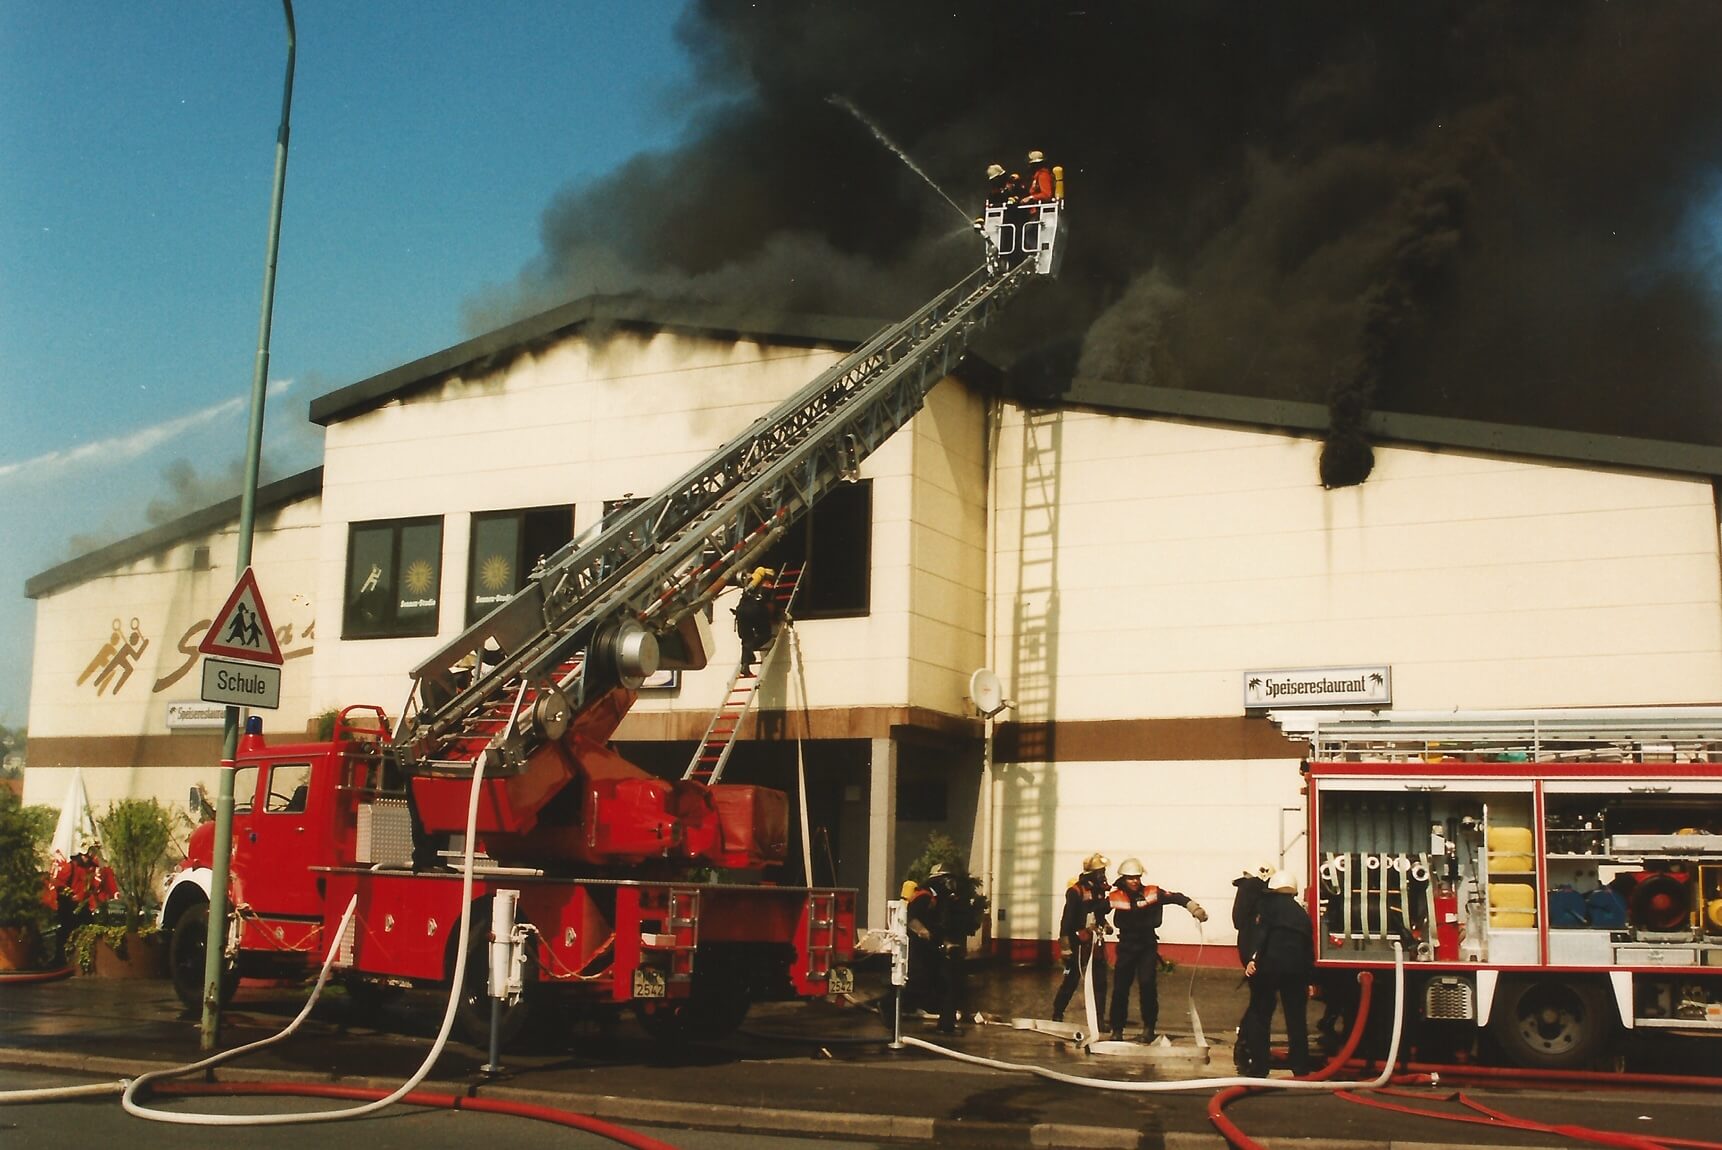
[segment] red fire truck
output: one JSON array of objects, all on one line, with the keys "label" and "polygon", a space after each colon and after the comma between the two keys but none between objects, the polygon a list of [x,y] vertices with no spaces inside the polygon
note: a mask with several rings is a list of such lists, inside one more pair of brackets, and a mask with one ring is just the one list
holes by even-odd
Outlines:
[{"label": "red fire truck", "polygon": [[1339,1016],[1348,1015],[1359,969],[1391,977],[1394,941],[1404,945],[1409,978],[1405,1003],[1413,1042],[1428,1048],[1463,1046],[1486,1030],[1503,1056],[1519,1065],[1562,1068],[1587,1064],[1611,1048],[1620,1031],[1722,1035],[1722,708],[1622,708],[1499,712],[1275,712],[1271,716],[1289,737],[1307,741],[1308,901],[1314,918],[1319,982]]},{"label": "red fire truck", "polygon": [[[327,954],[349,901],[357,897],[356,919],[340,940],[335,969],[356,994],[397,986],[450,986],[460,946],[471,947],[461,1020],[466,1037],[482,1042],[490,1027],[481,926],[459,940],[469,796],[478,775],[474,922],[485,923],[492,901],[517,899],[525,956],[525,991],[502,1017],[502,1033],[514,1033],[551,996],[588,1011],[612,1013],[629,1005],[660,1035],[719,1031],[738,1024],[752,1002],[847,991],[855,930],[855,892],[776,882],[788,852],[788,799],[778,790],[720,782],[727,749],[708,737],[681,779],[657,777],[626,761],[608,745],[644,678],[660,668],[703,668],[710,640],[704,613],[716,596],[759,566],[793,521],[910,419],[1001,305],[1035,274],[1051,274],[1052,228],[1023,242],[1039,253],[1005,268],[980,269],[897,325],[886,328],[655,496],[611,516],[541,564],[523,589],[417,667],[406,713],[392,719],[376,707],[347,707],[327,741],[270,743],[253,725],[238,748],[224,994],[243,976],[302,976]],[[162,907],[176,989],[188,1006],[202,1001],[215,828],[196,831]],[[745,656],[731,680],[731,699],[754,672]]]}]

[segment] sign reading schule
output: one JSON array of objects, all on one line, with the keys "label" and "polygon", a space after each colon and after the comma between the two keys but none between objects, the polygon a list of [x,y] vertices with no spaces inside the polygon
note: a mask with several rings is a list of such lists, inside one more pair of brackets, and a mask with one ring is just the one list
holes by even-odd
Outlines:
[{"label": "sign reading schule", "polygon": [[1391,702],[1391,670],[1387,665],[1248,671],[1244,673],[1244,706],[1249,709],[1283,706],[1385,706]]}]

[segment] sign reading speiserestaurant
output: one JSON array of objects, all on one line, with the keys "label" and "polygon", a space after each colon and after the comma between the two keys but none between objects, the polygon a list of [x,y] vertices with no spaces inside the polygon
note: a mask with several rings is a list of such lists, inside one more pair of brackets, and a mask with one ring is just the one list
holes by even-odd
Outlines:
[{"label": "sign reading speiserestaurant", "polygon": [[1391,668],[1386,665],[1245,671],[1243,677],[1245,709],[1258,709],[1276,706],[1388,706],[1391,702]]}]

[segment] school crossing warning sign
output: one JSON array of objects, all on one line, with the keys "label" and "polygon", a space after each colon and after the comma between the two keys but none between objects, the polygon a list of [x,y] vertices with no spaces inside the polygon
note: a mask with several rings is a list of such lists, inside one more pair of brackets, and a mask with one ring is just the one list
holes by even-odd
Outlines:
[{"label": "school crossing warning sign", "polygon": [[280,666],[284,660],[251,568],[247,567],[198,648],[202,654]]}]

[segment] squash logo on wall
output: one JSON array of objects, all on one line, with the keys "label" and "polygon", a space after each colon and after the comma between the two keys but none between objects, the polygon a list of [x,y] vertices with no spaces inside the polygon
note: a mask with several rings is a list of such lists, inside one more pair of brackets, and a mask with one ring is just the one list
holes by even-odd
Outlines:
[{"label": "squash logo on wall", "polygon": [[108,641],[95,655],[77,680],[77,685],[82,686],[94,676],[93,684],[99,696],[107,694],[110,688],[116,695],[132,675],[135,662],[149,646],[149,639],[142,634],[139,618],[133,617],[130,621],[129,634],[123,632],[120,619],[116,617],[112,622],[112,632]]}]

